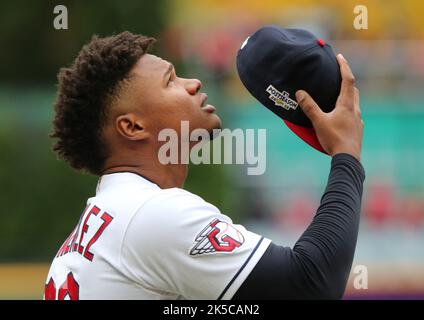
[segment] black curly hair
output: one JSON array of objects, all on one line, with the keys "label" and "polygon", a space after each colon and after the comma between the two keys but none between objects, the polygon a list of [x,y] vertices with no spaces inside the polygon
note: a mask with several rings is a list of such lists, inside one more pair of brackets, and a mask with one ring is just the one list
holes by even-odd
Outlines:
[{"label": "black curly hair", "polygon": [[52,149],[72,167],[79,170],[81,169],[95,175],[100,175],[107,155],[107,147],[101,139],[101,135],[107,109],[119,94],[120,85],[126,80],[130,71],[142,55],[146,53],[156,40],[142,35],[137,35],[126,31],[109,37],[101,38],[97,36],[93,36],[90,42],[82,48],[72,65],[68,68],[62,68],[58,75],[58,91],[55,106],[55,116],[53,122],[53,129],[50,137],[58,139]]}]

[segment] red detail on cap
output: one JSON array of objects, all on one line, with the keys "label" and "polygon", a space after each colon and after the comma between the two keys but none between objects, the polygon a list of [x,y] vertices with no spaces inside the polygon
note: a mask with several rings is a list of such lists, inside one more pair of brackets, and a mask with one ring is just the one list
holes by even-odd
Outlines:
[{"label": "red detail on cap", "polygon": [[321,39],[317,39],[317,43],[322,47],[325,45],[325,41],[324,40],[320,38]]},{"label": "red detail on cap", "polygon": [[286,120],[284,120],[285,123],[291,131],[292,131],[305,142],[317,150],[325,154],[328,154],[323,148],[319,142],[314,129],[311,127],[305,127],[294,124]]}]

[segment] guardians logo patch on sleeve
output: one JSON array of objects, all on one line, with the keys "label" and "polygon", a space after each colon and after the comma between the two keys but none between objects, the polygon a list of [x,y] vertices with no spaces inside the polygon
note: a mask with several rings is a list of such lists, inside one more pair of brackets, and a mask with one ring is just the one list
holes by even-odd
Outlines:
[{"label": "guardians logo patch on sleeve", "polygon": [[214,219],[196,236],[195,240],[195,244],[190,251],[190,255],[194,256],[199,255],[206,254],[210,254],[220,252],[225,252],[229,253],[232,252],[238,248],[243,244],[245,240],[241,232],[237,230],[234,226],[224,221],[218,219]]}]

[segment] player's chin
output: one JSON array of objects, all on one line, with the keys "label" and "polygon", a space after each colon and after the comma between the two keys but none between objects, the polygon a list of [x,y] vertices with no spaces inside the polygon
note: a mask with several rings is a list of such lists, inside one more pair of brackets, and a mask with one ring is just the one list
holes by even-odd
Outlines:
[{"label": "player's chin", "polygon": [[209,105],[202,108],[196,107],[194,111],[190,116],[190,129],[199,129],[206,130],[210,135],[211,140],[212,138],[212,134],[217,131],[219,131],[222,127],[222,123],[220,118],[215,111],[215,107]]},{"label": "player's chin", "polygon": [[221,131],[219,130],[222,129],[222,122],[220,118],[217,114],[213,113],[208,115],[208,121],[204,123],[207,124],[204,129],[205,129],[209,132],[211,140],[215,138],[217,135],[217,131]]}]

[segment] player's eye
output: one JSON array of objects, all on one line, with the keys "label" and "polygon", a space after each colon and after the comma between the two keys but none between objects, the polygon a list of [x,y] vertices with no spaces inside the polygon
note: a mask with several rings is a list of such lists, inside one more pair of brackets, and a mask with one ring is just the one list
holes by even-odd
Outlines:
[{"label": "player's eye", "polygon": [[167,86],[174,83],[174,82],[177,77],[175,69],[173,68],[171,72],[170,73],[167,83]]},{"label": "player's eye", "polygon": [[173,83],[174,81],[174,76],[172,73],[167,82],[167,86]]}]

